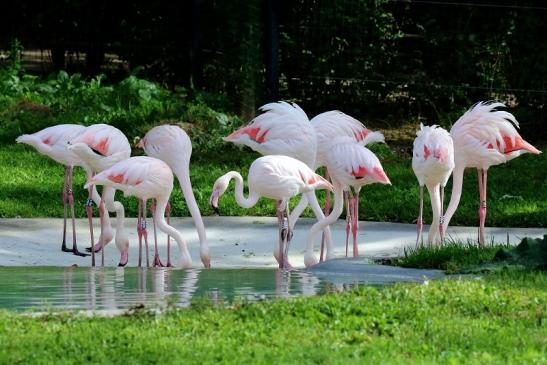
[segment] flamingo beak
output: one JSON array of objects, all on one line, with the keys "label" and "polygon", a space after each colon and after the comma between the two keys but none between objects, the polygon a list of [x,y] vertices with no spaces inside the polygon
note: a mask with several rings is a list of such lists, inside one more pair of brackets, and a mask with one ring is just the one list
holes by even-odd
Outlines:
[{"label": "flamingo beak", "polygon": [[144,149],[145,147],[146,141],[144,137],[140,139],[136,145],[137,149],[138,148]]},{"label": "flamingo beak", "polygon": [[210,257],[203,257],[202,260],[202,262],[205,268],[211,268],[211,266]]},{"label": "flamingo beak", "polygon": [[210,199],[209,201],[211,206],[217,215],[219,215],[220,214],[218,206],[219,195],[218,191],[215,190],[211,195]]}]

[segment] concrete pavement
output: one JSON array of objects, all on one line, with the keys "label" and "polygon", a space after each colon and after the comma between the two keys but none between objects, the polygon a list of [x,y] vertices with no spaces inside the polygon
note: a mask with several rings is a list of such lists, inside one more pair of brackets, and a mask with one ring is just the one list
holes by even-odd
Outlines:
[{"label": "concrete pavement", "polygon": [[[211,253],[213,268],[251,267],[255,268],[276,267],[277,263],[272,255],[273,245],[277,243],[277,235],[276,218],[264,217],[203,217]],[[84,258],[61,252],[62,219],[38,218],[40,219],[0,219],[0,266],[20,266],[24,265],[43,266],[90,266],[90,257]],[[359,241],[360,253],[367,257],[391,257],[402,255],[405,247],[413,247],[417,228],[412,224],[373,222],[360,222]],[[511,243],[518,243],[522,237],[542,237],[547,231],[543,228],[487,228],[485,232],[487,242],[506,242],[507,232]],[[303,267],[304,245],[307,233],[316,219],[301,219],[297,223],[289,254],[291,264],[296,267]],[[173,218],[171,222],[175,228],[179,229],[187,241],[195,267],[201,267],[198,237],[191,218]],[[138,254],[138,242],[135,218],[128,218],[125,225],[130,239],[129,266],[136,266]],[[336,257],[343,257],[345,250],[345,221],[340,220],[331,227],[334,241]],[[463,241],[472,240],[476,241],[477,227],[450,227],[448,233],[449,238]],[[89,245],[89,234],[86,219],[77,219],[78,244],[81,251]],[[113,241],[105,249],[105,266],[116,266],[120,257]],[[166,256],[166,236],[160,232],[158,237],[162,261]],[[152,261],[153,243],[152,225],[149,223],[150,259]],[[177,245],[172,240],[172,248],[174,263],[179,256]],[[95,238],[99,235],[98,219],[95,219]],[[318,255],[320,234],[316,242],[316,254]],[[425,240],[426,242],[428,226],[424,226]],[[71,248],[71,238],[67,243]]]}]

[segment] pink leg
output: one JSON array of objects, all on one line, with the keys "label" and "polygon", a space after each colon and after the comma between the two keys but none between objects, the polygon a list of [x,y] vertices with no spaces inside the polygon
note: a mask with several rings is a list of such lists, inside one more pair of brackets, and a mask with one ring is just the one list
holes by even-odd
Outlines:
[{"label": "pink leg", "polygon": [[444,186],[440,186],[440,191],[441,211],[439,226],[439,231],[441,242],[441,247],[444,243],[444,195]]},{"label": "pink leg", "polygon": [[282,233],[284,217],[283,216],[284,212],[280,210],[281,205],[281,201],[276,201],[276,209],[278,224],[278,241],[279,253],[279,257],[275,257],[278,262],[279,266],[279,268],[282,268],[283,262],[283,251],[284,249],[283,244],[284,246],[283,239],[283,233]]},{"label": "pink leg", "polygon": [[416,247],[420,247],[421,245],[421,235],[423,227],[423,186],[420,186],[420,195],[419,216],[417,220],[417,234]]},{"label": "pink leg", "polygon": [[153,215],[152,217],[153,223],[154,239],[155,249],[155,253],[153,261],[153,267],[164,267],[164,266],[161,261],[159,255],[157,241],[157,234],[155,222],[154,218],[155,210],[155,204],[153,200],[151,203],[151,210]]},{"label": "pink leg", "polygon": [[73,246],[72,253],[75,255],[84,257],[89,255],[79,251],[77,247],[76,233],[75,220],[74,203],[73,190],[73,167],[68,167],[68,181],[67,198],[71,213],[72,229]]},{"label": "pink leg", "polygon": [[95,248],[93,230],[92,220],[93,214],[93,210],[92,205],[93,207],[92,194],[92,186],[89,186],[88,191],[89,189],[88,198],[86,204],[86,211],[89,223],[91,240],[91,249],[92,267],[95,267]]},{"label": "pink leg", "polygon": [[[325,190],[326,195],[324,211],[324,215],[327,216],[330,214],[331,204],[331,192],[327,190]],[[323,230],[322,234],[321,245],[320,256],[319,261],[323,263],[324,257],[325,235]],[[329,180],[330,179],[329,175],[328,170],[325,166],[324,171],[325,179]]]},{"label": "pink leg", "polygon": [[149,258],[149,246],[148,241],[147,224],[146,220],[147,216],[147,201],[143,201],[143,217],[142,215],[143,223],[143,234],[145,245],[145,247],[146,267],[150,267]]},{"label": "pink leg", "polygon": [[[166,266],[168,267],[172,267],[173,266],[171,262],[170,251],[170,237],[168,234],[167,239],[167,262]],[[168,201],[166,208],[167,224],[170,224],[171,206],[171,205]]]},{"label": "pink leg", "polygon": [[479,246],[484,247],[485,240],[484,237],[484,229],[487,210],[486,199],[487,174],[487,170],[483,169],[478,169],[479,187],[480,198],[479,217]]},{"label": "pink leg", "polygon": [[290,215],[289,206],[287,202],[286,212],[287,218],[286,227],[284,221],[284,217],[282,218],[283,222],[282,235],[281,233],[283,243],[282,260],[282,265],[279,267],[284,270],[291,270],[292,268],[289,262],[288,257],[288,251],[290,242],[292,238],[293,234],[290,228],[290,224],[289,219]]},{"label": "pink leg", "polygon": [[71,252],[72,250],[67,249],[66,244],[67,219],[68,211],[68,193],[67,195],[68,187],[68,166],[65,166],[65,171],[63,187],[62,193],[62,197],[64,208],[63,232],[62,246],[61,248],[63,252]]},{"label": "pink leg", "polygon": [[353,198],[350,191],[347,192],[344,192],[346,205],[346,239],[345,254],[346,258],[348,256],[349,238],[349,234],[351,227],[352,222],[353,204]]},{"label": "pink leg", "polygon": [[138,215],[137,230],[139,242],[139,250],[138,263],[138,267],[142,267],[142,242],[143,230],[142,209],[142,200],[139,199],[138,206]]},{"label": "pink leg", "polygon": [[[101,217],[101,232],[103,229],[103,221],[102,216],[103,218],[105,214],[108,214],[105,207],[104,200],[101,198],[99,205],[99,210]],[[104,252],[105,250],[101,248],[101,267],[104,267]]]},{"label": "pink leg", "polygon": [[354,208],[353,221],[352,227],[353,239],[353,257],[357,257],[359,256],[358,247],[357,237],[359,228],[358,223],[359,225],[359,215],[358,211],[359,207],[359,194],[357,191],[356,193],[353,199],[354,199],[353,208]]}]

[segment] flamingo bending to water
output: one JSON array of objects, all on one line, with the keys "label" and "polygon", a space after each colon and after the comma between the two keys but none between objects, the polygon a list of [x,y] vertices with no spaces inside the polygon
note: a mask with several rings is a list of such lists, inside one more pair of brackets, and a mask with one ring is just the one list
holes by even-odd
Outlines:
[{"label": "flamingo bending to water", "polygon": [[[278,155],[269,155],[258,158],[251,164],[248,175],[249,194],[246,199],[243,194],[243,178],[237,171],[230,171],[216,180],[210,199],[210,203],[214,209],[218,209],[218,200],[225,192],[232,178],[236,180],[235,195],[236,201],[242,208],[249,208],[255,205],[261,196],[282,202],[277,206],[282,215],[281,246],[275,250],[274,255],[278,261],[281,268],[286,269],[290,268],[288,261],[288,246],[292,237],[292,226],[290,220],[289,202],[290,198],[300,194],[305,194],[311,200],[315,189],[325,189],[332,190],[332,185],[322,177],[316,174],[304,163],[291,157]],[[284,209],[288,220],[285,225],[283,213]]]},{"label": "flamingo bending to water", "polygon": [[[131,153],[131,149],[128,141],[125,135],[118,129],[112,126],[105,124],[96,124],[88,127],[80,134],[69,142],[68,149],[80,157],[89,170],[95,173],[103,171],[109,168],[118,162],[129,158]],[[107,184],[103,189],[102,195],[106,210],[100,207],[99,211],[101,215],[101,228],[103,227],[104,221],[108,216],[108,211],[116,211],[116,228],[115,243],[120,252],[120,257],[119,266],[126,266],[128,259],[128,254],[129,240],[124,225],[124,219],[125,215],[123,205],[119,202],[114,200],[115,189]],[[92,255],[92,266],[94,263],[94,253],[102,249],[109,242],[101,242],[97,246],[93,245],[91,249]]]},{"label": "flamingo bending to water", "polygon": [[[342,212],[344,203],[343,192],[349,190],[352,186],[358,193],[362,186],[373,183],[392,184],[386,175],[376,155],[366,148],[350,141],[345,137],[341,137],[334,140],[330,146],[330,151],[326,156],[326,165],[333,183],[335,200],[333,209],[330,215],[316,223],[311,229],[308,235],[306,243],[306,251],[304,259],[306,267],[312,266],[318,262],[313,251],[313,241],[316,234],[326,226],[336,222]],[[358,252],[356,240],[354,240],[354,253]],[[359,227],[354,227],[356,233]]]},{"label": "flamingo bending to water", "polygon": [[486,200],[487,172],[489,167],[506,162],[527,152],[538,154],[542,153],[521,137],[515,128],[520,126],[511,113],[498,109],[506,107],[503,103],[490,101],[488,102],[480,102],[474,105],[456,121],[450,132],[454,143],[455,159],[455,165],[453,173],[453,187],[450,202],[445,215],[445,221],[443,227],[445,232],[453,215],[457,208],[461,196],[464,170],[468,167],[477,168],[480,202],[479,213],[479,245],[484,247],[484,227],[486,215]]},{"label": "flamingo bending to water", "polygon": [[[247,146],[263,155],[285,155],[303,162],[311,169],[315,169],[317,150],[317,135],[305,112],[296,104],[281,101],[276,103],[270,103],[258,108],[263,113],[256,117],[247,125],[236,130],[223,140]],[[314,194],[307,194],[302,196],[300,201],[293,211],[289,220],[292,230],[298,218],[309,203],[317,219],[323,219],[324,215]],[[333,257],[331,232],[329,227],[325,227],[324,232],[327,244],[327,258]],[[282,211],[278,209],[278,221],[280,233],[283,220]],[[275,258],[280,262],[280,256]]]},{"label": "flamingo bending to water", "polygon": [[94,185],[102,185],[109,187],[113,190],[122,190],[125,196],[135,196],[144,201],[152,198],[156,199],[156,208],[154,211],[154,220],[158,225],[159,229],[165,233],[173,237],[178,244],[181,255],[178,265],[185,268],[192,266],[192,261],[185,242],[180,232],[173,227],[167,224],[164,216],[168,200],[173,188],[173,173],[169,166],[161,160],[145,156],[138,156],[125,159],[104,170],[87,181],[86,187]]},{"label": "flamingo bending to water", "polygon": [[[210,258],[209,249],[206,238],[206,233],[201,214],[193,193],[190,178],[189,165],[192,152],[192,145],[190,139],[184,130],[177,126],[173,125],[163,125],[152,128],[139,142],[137,147],[143,148],[147,155],[162,160],[171,168],[178,179],[189,211],[193,219],[198,232],[200,244],[200,255],[202,262],[205,267],[210,267]],[[167,264],[169,267],[170,261],[169,239],[168,241],[168,260]]]},{"label": "flamingo bending to water", "polygon": [[419,246],[423,224],[423,187],[426,186],[430,195],[433,217],[428,236],[428,242],[431,246],[435,241],[437,234],[440,233],[441,245],[444,240],[444,234],[442,225],[443,217],[444,189],[449,178],[454,168],[454,150],[452,138],[448,132],[444,129],[435,125],[431,126],[424,126],[420,123],[420,130],[417,131],[413,146],[412,168],[418,180],[420,188],[420,203],[419,216],[417,222],[417,236],[416,245]]},{"label": "flamingo bending to water", "polygon": [[[39,152],[49,157],[55,161],[65,166],[65,174],[62,195],[64,209],[62,251],[69,252],[79,256],[87,256],[87,254],[80,252],[77,248],[77,244],[75,226],[74,201],[73,194],[73,169],[75,166],[86,167],[82,160],[74,153],[67,149],[67,142],[75,138],[84,131],[86,127],[74,124],[62,124],[43,129],[35,133],[22,135],[17,138],[15,142],[27,144],[35,148]],[[73,237],[73,249],[67,249],[66,244],[67,219],[69,208],[71,213]],[[104,220],[104,229],[101,233],[101,237],[97,244],[102,244],[111,240],[113,236],[112,230],[109,220]],[[92,188],[91,197],[98,207],[100,202],[100,197],[95,189]],[[86,169],[88,176],[90,171]]]}]

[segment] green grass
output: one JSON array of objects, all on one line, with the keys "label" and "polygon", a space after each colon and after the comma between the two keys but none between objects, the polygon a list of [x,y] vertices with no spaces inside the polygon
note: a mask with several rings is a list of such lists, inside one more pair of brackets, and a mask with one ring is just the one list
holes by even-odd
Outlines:
[{"label": "green grass", "polygon": [[437,269],[444,270],[450,274],[465,271],[478,266],[492,261],[496,253],[502,248],[507,248],[507,245],[497,244],[486,245],[484,248],[480,248],[476,243],[446,242],[443,246],[437,246],[429,247],[425,245],[414,249],[412,248],[405,250],[405,255],[401,258],[396,260],[396,264],[400,266],[406,267],[426,269]]},{"label": "green grass", "polygon": [[163,314],[139,314],[109,318],[86,318],[71,314],[54,314],[36,318],[4,311],[0,313],[0,363],[11,364],[34,363],[38,364],[107,363],[117,364],[148,363],[168,364],[253,363],[336,364],[359,363],[396,364],[545,364],[547,356],[547,276],[541,272],[509,271],[488,275],[481,279],[471,278],[429,282],[425,285],[398,285],[381,289],[365,287],[353,291],[310,298],[301,298],[215,308],[202,302],[188,310],[173,310]]},{"label": "green grass", "polygon": [[[0,217],[62,217],[63,211],[60,194],[63,177],[63,167],[36,153],[32,148],[26,146],[10,145],[0,147],[0,162],[5,178],[0,180]],[[487,225],[496,226],[547,227],[547,181],[545,175],[547,160],[545,153],[539,156],[525,155],[504,165],[491,168],[489,175],[489,195]],[[410,165],[410,159],[397,155],[384,146],[373,146],[374,151],[378,154],[393,185],[387,186],[376,184],[363,187],[359,214],[361,219],[411,223],[417,218],[419,191],[417,182]],[[214,214],[208,202],[214,180],[229,170],[239,170],[245,177],[250,163],[260,155],[248,149],[223,151],[223,146],[218,146],[218,152],[196,152],[192,158],[191,175],[194,192],[203,215]],[[478,197],[475,173],[470,171],[465,175],[463,196],[459,207],[452,220],[453,224],[478,225],[477,207]],[[274,216],[274,206],[268,199],[261,199],[255,208],[245,210],[236,205],[232,192],[220,198],[220,214],[230,216],[243,215]],[[78,217],[84,217],[84,204],[87,194],[82,188],[84,181],[84,173],[77,169],[75,180],[75,193]],[[189,216],[177,183],[173,194],[174,216]],[[126,206],[128,216],[135,216],[137,204],[134,198],[125,199],[118,191],[117,196]],[[424,220],[428,222],[431,218],[428,198],[426,193]],[[318,192],[320,200],[324,201],[324,192]],[[447,202],[450,189],[450,182],[447,191]],[[309,208],[305,215],[312,216]],[[296,205],[297,199],[292,200]]]}]

